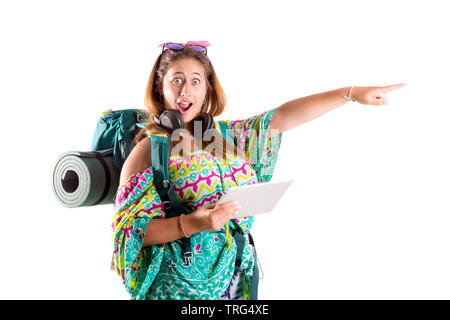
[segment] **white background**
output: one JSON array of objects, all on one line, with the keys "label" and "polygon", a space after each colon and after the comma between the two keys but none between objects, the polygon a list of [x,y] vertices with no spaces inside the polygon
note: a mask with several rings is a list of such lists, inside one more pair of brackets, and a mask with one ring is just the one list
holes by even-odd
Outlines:
[{"label": "white background", "polygon": [[208,53],[227,95],[229,108],[217,119],[242,119],[276,107],[289,100],[346,86],[386,85],[405,82],[407,86],[388,95],[389,106],[370,106],[348,103],[317,119],[285,133],[273,181],[294,177],[296,181],[273,213],[257,218],[254,227],[254,235],[264,273],[259,292],[260,299],[450,299],[449,165],[448,87],[449,63],[448,33],[450,29],[445,1],[225,1],[173,1],[2,1],[0,5],[0,91],[2,151],[1,164],[0,299],[129,299],[119,277],[109,270],[112,247],[111,235],[112,205],[72,209],[65,208],[55,198],[51,189],[52,170],[58,155],[69,150],[89,151],[95,126],[102,110],[143,107],[144,93],[150,71],[159,52],[158,45],[166,41],[208,40],[212,44]]}]

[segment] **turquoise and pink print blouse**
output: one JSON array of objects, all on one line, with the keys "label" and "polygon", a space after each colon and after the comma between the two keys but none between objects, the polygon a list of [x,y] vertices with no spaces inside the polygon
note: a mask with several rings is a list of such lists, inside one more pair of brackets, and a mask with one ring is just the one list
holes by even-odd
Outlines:
[{"label": "turquoise and pink print blouse", "polygon": [[[244,234],[250,233],[255,217],[248,217],[230,220],[221,230],[214,232],[198,232],[190,237],[194,256],[193,263],[186,266],[182,258],[183,248],[181,239],[163,244],[144,247],[143,242],[148,223],[153,219],[161,219],[165,217],[163,206],[154,184],[152,166],[132,175],[121,182],[116,195],[113,223],[114,267],[132,299],[219,299],[228,287],[234,270],[236,251],[235,243],[226,240],[231,238],[228,233],[239,227]],[[270,123],[276,108],[258,115],[242,120],[234,120],[216,121],[216,126],[219,130],[219,122],[226,123],[228,130],[233,130],[234,142],[240,149],[244,150],[249,163],[235,155],[228,155],[223,159],[202,150],[191,151],[187,157],[169,156],[169,175],[176,197],[182,206],[189,208],[192,212],[208,204],[215,204],[228,188],[270,181],[275,167],[280,146],[282,133],[269,136]],[[250,245],[245,244],[241,266],[244,282],[251,278],[255,262]]]}]

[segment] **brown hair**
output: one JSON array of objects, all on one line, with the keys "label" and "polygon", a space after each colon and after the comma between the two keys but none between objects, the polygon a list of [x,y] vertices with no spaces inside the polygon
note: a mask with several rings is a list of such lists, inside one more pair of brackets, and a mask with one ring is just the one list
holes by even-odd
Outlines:
[{"label": "brown hair", "polygon": [[[187,47],[177,51],[171,50],[166,50],[158,56],[150,74],[145,93],[145,104],[149,117],[149,122],[146,127],[138,132],[134,140],[134,144],[151,134],[161,134],[165,135],[170,139],[170,133],[153,121],[153,116],[159,117],[166,110],[163,98],[158,89],[158,85],[160,85],[169,68],[171,63],[184,58],[193,58],[200,62],[205,71],[207,87],[207,92],[201,111],[209,114],[214,117],[223,113],[226,107],[226,98],[225,93],[217,77],[210,59],[204,54]],[[248,161],[242,150],[238,149],[237,147],[226,139],[222,138],[222,150],[234,150],[234,154],[236,154]],[[202,146],[204,150],[206,144],[211,144],[211,142],[202,141]],[[192,128],[185,128],[188,130],[192,132]],[[214,143],[220,142],[215,139],[214,137]]]}]

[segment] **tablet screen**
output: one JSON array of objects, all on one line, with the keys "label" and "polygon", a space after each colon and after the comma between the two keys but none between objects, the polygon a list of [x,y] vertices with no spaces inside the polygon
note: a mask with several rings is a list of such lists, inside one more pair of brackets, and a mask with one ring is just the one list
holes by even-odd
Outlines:
[{"label": "tablet screen", "polygon": [[293,181],[293,179],[287,181],[273,182],[259,183],[248,185],[232,187],[228,188],[225,193],[216,204],[216,206],[223,203],[236,200],[241,206],[241,208],[233,218],[236,218],[248,216],[253,216],[259,214],[271,212]]}]

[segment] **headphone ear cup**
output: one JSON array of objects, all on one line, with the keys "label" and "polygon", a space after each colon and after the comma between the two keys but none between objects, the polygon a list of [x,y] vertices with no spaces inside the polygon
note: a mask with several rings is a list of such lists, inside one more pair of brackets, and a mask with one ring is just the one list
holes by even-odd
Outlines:
[{"label": "headphone ear cup", "polygon": [[215,129],[215,122],[213,117],[211,114],[203,112],[201,112],[197,118],[193,121],[201,121],[202,125],[202,134],[205,134],[208,130]]},{"label": "headphone ear cup", "polygon": [[177,129],[181,129],[184,128],[184,122],[180,112],[177,110],[170,109],[164,111],[159,118],[159,125],[170,133]]}]

